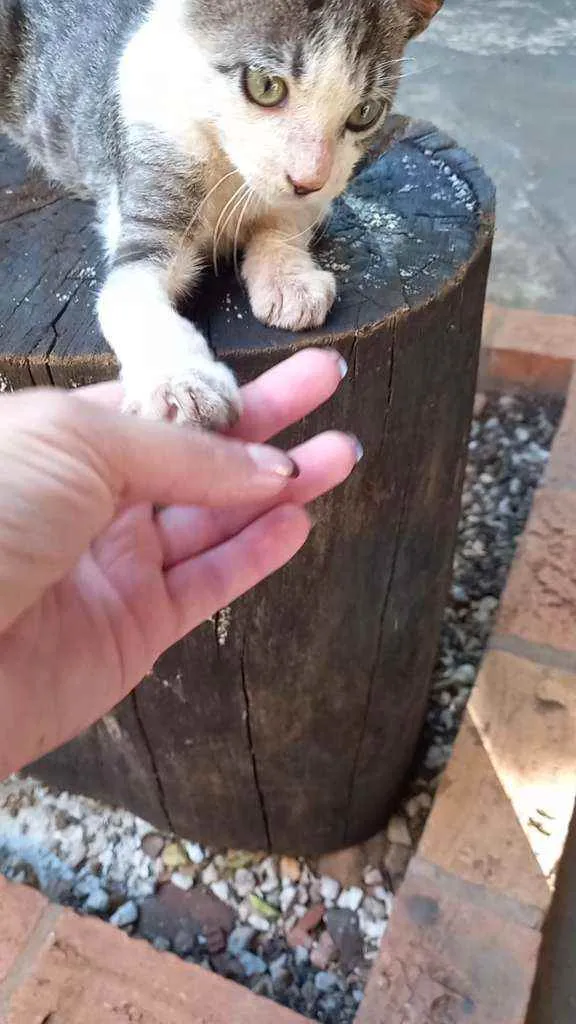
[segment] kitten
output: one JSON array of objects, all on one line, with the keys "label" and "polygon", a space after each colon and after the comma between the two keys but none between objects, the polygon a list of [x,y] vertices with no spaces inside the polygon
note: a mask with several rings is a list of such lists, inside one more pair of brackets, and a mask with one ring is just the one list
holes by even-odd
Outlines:
[{"label": "kitten", "polygon": [[97,306],[102,332],[119,359],[128,408],[143,415],[222,427],[234,421],[240,408],[237,386],[230,370],[214,359],[202,334],[176,311],[179,298],[193,288],[205,263],[244,250],[241,271],[255,316],[265,323],[286,329],[307,329],[323,323],[336,295],[335,277],[317,265],[307,249],[315,228],[344,187],[391,105],[401,72],[403,50],[409,38],[424,28],[444,0],[206,0],[0,0],[0,124],[54,180],[94,200],[110,266]]}]

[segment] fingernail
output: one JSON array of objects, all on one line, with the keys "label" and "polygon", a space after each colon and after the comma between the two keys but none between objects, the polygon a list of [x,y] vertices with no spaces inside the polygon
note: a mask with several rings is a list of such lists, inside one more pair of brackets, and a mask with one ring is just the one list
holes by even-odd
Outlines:
[{"label": "fingernail", "polygon": [[364,454],[364,449],[362,444],[355,434],[351,433],[348,435],[354,444],[356,456],[355,460],[357,464],[362,458]]},{"label": "fingernail", "polygon": [[275,448],[264,445],[252,444],[246,447],[254,463],[260,472],[277,476],[287,479],[297,477],[300,472],[299,468],[295,462],[289,456]]},{"label": "fingernail", "polygon": [[336,352],[339,371],[340,378],[341,380],[345,378],[348,372],[348,364],[346,360],[338,353]]}]

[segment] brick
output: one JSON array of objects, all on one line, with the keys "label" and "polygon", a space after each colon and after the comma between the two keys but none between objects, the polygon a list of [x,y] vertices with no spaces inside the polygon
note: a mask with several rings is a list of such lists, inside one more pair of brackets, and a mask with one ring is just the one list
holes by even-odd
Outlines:
[{"label": "brick", "polygon": [[487,332],[486,341],[491,348],[537,354],[556,359],[566,359],[572,362],[576,361],[576,316],[543,313],[528,309],[492,307],[491,314],[493,329]]},{"label": "brick", "polygon": [[563,851],[576,794],[576,675],[500,651],[490,651],[484,660],[452,756],[441,781],[434,807],[418,849],[420,854],[455,875],[539,909],[542,917],[549,908],[555,869]]},{"label": "brick", "polygon": [[485,659],[469,704],[469,714],[481,738],[493,771],[502,787],[542,874],[551,887],[565,845],[576,796],[576,674],[548,665],[539,664],[509,653],[492,650]]},{"label": "brick", "polygon": [[524,389],[563,394],[567,389],[576,359],[576,317],[541,313],[532,310],[507,308],[488,303],[485,312],[479,378],[481,388],[520,387]]},{"label": "brick", "polygon": [[573,360],[550,357],[545,355],[515,350],[486,347],[481,349],[478,376],[478,387],[484,391],[517,390],[546,394],[563,395],[568,388],[574,365]]},{"label": "brick", "polygon": [[521,541],[505,590],[496,627],[496,634],[512,634],[535,644],[547,645],[562,651],[574,652],[576,648],[576,492],[543,489],[537,493],[527,527]]},{"label": "brick", "polygon": [[416,856],[397,897],[394,912],[368,983],[366,994],[355,1024],[519,1024],[523,1024],[535,970],[540,942],[540,934],[522,921],[521,910],[517,915],[512,901],[491,896],[484,887],[465,882],[428,864],[423,857]]},{"label": "brick", "polygon": [[5,1024],[31,1024],[51,1020],[69,1024],[299,1024],[303,1024],[303,1018],[201,968],[186,964],[170,954],[161,954],[143,942],[132,939],[109,925],[64,911],[37,960],[33,970],[11,996],[7,1010]]},{"label": "brick", "polygon": [[428,860],[468,882],[484,885],[494,891],[511,896],[539,909],[541,919],[550,902],[550,890],[510,802],[493,767],[476,728],[467,715],[460,730],[453,754],[442,778],[433,809],[419,846],[419,853]]},{"label": "brick", "polygon": [[42,914],[47,905],[47,901],[39,893],[28,887],[9,883],[0,876],[0,983],[4,982],[19,956],[27,945]]},{"label": "brick", "polygon": [[576,487],[576,373],[574,373],[567,395],[562,420],[554,441],[545,477],[545,485],[554,488]]}]

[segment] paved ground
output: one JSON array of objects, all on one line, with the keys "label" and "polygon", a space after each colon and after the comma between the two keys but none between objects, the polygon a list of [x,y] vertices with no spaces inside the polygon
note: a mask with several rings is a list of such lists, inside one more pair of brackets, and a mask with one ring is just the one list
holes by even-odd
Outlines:
[{"label": "paved ground", "polygon": [[505,305],[530,307],[549,312],[576,314],[576,8],[573,0],[445,0],[445,6],[425,34],[414,42],[399,96],[398,110],[436,122],[479,156],[498,185],[498,232],[489,298]]}]

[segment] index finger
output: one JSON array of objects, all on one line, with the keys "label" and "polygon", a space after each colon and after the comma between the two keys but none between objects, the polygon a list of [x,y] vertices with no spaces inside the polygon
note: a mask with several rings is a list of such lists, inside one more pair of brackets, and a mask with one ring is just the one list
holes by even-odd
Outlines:
[{"label": "index finger", "polygon": [[[330,398],[347,372],[346,362],[335,349],[310,348],[301,351],[279,363],[242,388],[243,410],[239,421],[230,432],[229,436],[248,441],[266,441],[322,404]],[[123,393],[120,380],[73,389],[75,396],[111,409],[120,409]]]}]

